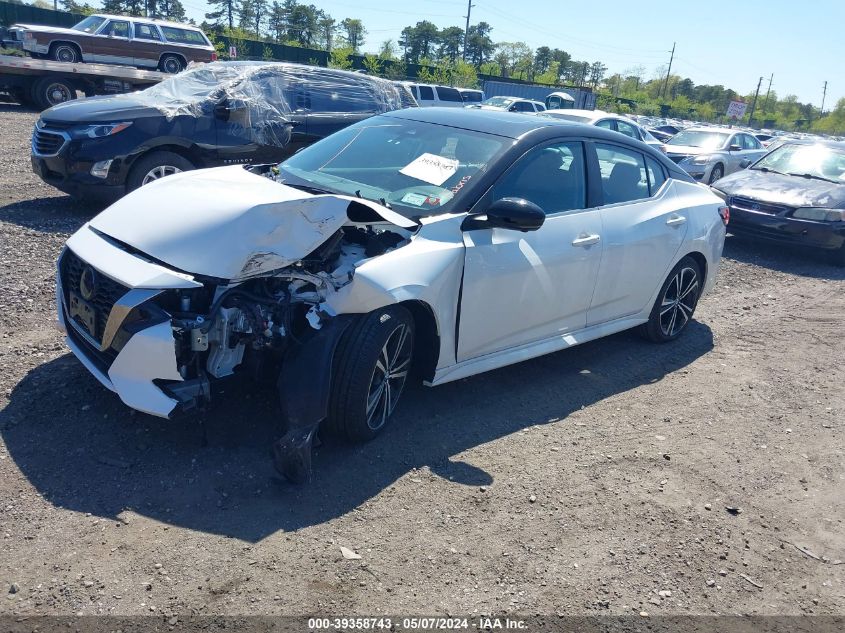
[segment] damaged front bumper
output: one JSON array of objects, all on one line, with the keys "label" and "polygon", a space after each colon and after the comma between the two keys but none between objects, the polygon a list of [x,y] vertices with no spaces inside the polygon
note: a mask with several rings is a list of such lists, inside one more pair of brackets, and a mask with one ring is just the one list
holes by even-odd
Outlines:
[{"label": "damaged front bumper", "polygon": [[[178,370],[175,341],[170,320],[162,311],[147,311],[145,304],[168,288],[194,288],[201,285],[190,278],[133,256],[88,230],[84,229],[72,237],[59,259],[56,289],[57,313],[60,327],[66,332],[66,343],[77,358],[103,385],[118,395],[126,405],[143,412],[164,418],[172,417],[177,410],[191,408],[208,395],[208,381],[204,378],[186,382]],[[110,275],[104,273],[106,259]]]}]

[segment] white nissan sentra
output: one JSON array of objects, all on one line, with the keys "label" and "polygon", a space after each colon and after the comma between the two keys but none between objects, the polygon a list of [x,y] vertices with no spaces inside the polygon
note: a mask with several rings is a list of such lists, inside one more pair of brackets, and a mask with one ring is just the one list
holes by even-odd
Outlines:
[{"label": "white nissan sentra", "polygon": [[71,350],[98,380],[131,407],[163,418],[205,407],[223,379],[241,373],[278,386],[287,433],[273,446],[277,468],[293,481],[309,477],[312,439],[320,425],[353,441],[376,437],[394,412],[409,374],[435,386],[635,327],[654,342],[673,341],[687,329],[701,295],[715,283],[729,215],[721,200],[656,150],[616,132],[534,116],[481,110],[432,108],[400,111],[369,118],[306,148],[277,167],[225,167],[175,174],[131,193],[88,222],[70,238],[58,262],[57,311]]}]

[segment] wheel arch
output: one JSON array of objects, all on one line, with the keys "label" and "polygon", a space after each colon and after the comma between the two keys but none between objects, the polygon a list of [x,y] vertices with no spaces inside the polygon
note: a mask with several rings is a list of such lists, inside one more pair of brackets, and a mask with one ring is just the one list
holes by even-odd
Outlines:
[{"label": "wheel arch", "polygon": [[76,50],[79,55],[80,61],[84,61],[82,48],[78,43],[73,41],[67,40],[52,40],[48,46],[48,57],[51,55],[54,48],[60,45],[68,45],[72,47]]},{"label": "wheel arch", "polygon": [[205,166],[205,161],[203,161],[195,147],[190,144],[181,144],[170,140],[154,145],[146,145],[137,153],[131,155],[131,159],[127,159],[127,168],[131,169],[138,161],[152,153],[160,151],[166,151],[174,153],[184,158],[192,163],[196,167],[200,167]]},{"label": "wheel arch", "polygon": [[159,57],[156,67],[159,68],[164,58],[172,56],[180,59],[183,65],[183,68],[187,68],[189,62],[188,61],[184,54],[174,51],[168,50],[161,53]]},{"label": "wheel arch", "polygon": [[432,380],[440,356],[440,338],[439,325],[434,311],[430,305],[421,300],[406,300],[395,304],[407,308],[414,320],[415,331],[414,342],[414,353],[413,360],[415,373],[425,380]]},{"label": "wheel arch", "polygon": [[692,251],[685,255],[692,258],[698,265],[700,269],[702,280],[702,284],[707,278],[708,268],[708,264],[707,259],[705,255],[699,251]]}]

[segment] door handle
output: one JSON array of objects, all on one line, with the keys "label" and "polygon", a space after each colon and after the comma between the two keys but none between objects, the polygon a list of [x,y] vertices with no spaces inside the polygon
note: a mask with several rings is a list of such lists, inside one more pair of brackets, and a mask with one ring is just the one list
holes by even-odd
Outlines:
[{"label": "door handle", "polygon": [[686,217],[674,214],[668,218],[666,222],[667,226],[680,226],[686,222]]},{"label": "door handle", "polygon": [[600,242],[600,236],[595,234],[591,235],[584,235],[579,237],[572,241],[572,245],[578,247],[583,247],[590,246],[596,244]]}]

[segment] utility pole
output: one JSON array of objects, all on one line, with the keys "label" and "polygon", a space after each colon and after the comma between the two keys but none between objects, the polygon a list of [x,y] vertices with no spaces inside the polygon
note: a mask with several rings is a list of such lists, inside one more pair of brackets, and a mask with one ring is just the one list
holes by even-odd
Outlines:
[{"label": "utility pole", "polygon": [[768,85],[766,96],[764,102],[763,108],[762,109],[764,113],[767,112],[768,105],[771,89],[773,78],[773,73],[772,73],[769,80]]},{"label": "utility pole", "polygon": [[463,47],[462,58],[465,62],[466,58],[466,54],[468,39],[468,31],[470,24],[471,9],[475,6],[472,2],[472,0],[468,0],[468,4],[465,29]]},{"label": "utility pole", "polygon": [[761,86],[763,79],[762,75],[758,82],[758,84],[752,104],[749,116],[749,124],[748,122],[749,127],[753,127],[753,118],[756,107],[756,105]]},{"label": "utility pole", "polygon": [[821,105],[820,116],[823,116],[824,110],[824,105],[826,97],[827,81],[824,82],[823,97]]},{"label": "utility pole", "polygon": [[662,98],[665,99],[666,97],[666,91],[673,61],[676,44],[677,43],[673,42],[673,47],[671,53],[670,60],[667,71],[666,78],[665,77],[662,93]]}]

